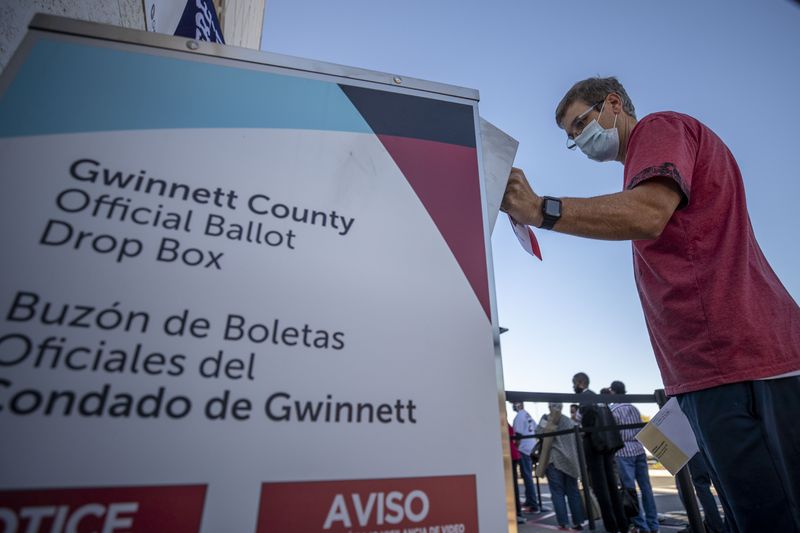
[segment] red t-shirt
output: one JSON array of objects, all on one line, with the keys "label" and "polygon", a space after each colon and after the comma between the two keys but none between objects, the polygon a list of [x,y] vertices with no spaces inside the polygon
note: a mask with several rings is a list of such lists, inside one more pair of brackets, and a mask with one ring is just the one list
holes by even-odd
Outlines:
[{"label": "red t-shirt", "polygon": [[722,140],[707,127],[692,117],[672,112],[659,112],[647,116],[636,125],[629,138],[625,162],[624,187],[630,189],[655,176],[672,178],[683,192],[683,199],[658,239],[632,241],[634,274],[651,340],[667,394],[674,395],[729,383],[766,378],[800,369],[800,309],[773,272],[756,241],[748,215],[742,178],[736,161]]}]

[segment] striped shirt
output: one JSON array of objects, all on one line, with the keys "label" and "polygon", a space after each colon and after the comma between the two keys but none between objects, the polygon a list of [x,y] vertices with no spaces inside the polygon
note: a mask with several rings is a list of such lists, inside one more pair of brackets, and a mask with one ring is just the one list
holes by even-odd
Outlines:
[{"label": "striped shirt", "polygon": [[[629,403],[611,404],[611,411],[617,424],[621,425],[642,423],[641,415],[638,409]],[[616,456],[623,457],[634,457],[645,453],[644,448],[640,442],[635,439],[635,435],[640,431],[640,427],[636,429],[624,429],[620,430],[621,435],[624,442],[624,447],[616,452]]]}]

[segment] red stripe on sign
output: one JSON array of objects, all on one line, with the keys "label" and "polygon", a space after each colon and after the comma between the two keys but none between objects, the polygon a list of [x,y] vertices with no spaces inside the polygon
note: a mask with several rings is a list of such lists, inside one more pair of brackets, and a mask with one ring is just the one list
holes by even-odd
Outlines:
[{"label": "red stripe on sign", "polygon": [[339,533],[375,531],[430,530],[436,526],[441,531],[460,531],[468,533],[478,531],[476,484],[474,475],[364,480],[268,483],[262,484],[257,533],[314,532]]},{"label": "red stripe on sign", "polygon": [[121,531],[139,533],[158,531],[168,531],[172,533],[195,533],[199,531],[205,499],[206,485],[184,485],[178,486],[116,487],[0,490],[0,523],[4,523],[4,531],[46,532],[51,533],[73,532],[82,533],[106,531]]},{"label": "red stripe on sign", "polygon": [[491,318],[486,258],[484,242],[481,199],[476,148],[433,141],[387,135],[377,135],[382,143],[408,181],[439,230],[465,275],[487,316]]}]

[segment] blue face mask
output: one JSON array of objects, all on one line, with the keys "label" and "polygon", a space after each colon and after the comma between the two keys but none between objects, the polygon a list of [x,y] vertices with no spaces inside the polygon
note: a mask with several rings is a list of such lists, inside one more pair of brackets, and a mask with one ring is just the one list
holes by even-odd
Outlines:
[{"label": "blue face mask", "polygon": [[[619,146],[619,135],[616,127],[617,115],[615,115],[613,127],[608,129],[603,128],[596,119],[592,120],[574,140],[577,145],[586,156],[591,159],[597,161],[602,162],[614,160],[618,154]],[[600,113],[601,115],[604,108],[605,101],[601,108]],[[583,113],[588,113],[593,107]]]}]

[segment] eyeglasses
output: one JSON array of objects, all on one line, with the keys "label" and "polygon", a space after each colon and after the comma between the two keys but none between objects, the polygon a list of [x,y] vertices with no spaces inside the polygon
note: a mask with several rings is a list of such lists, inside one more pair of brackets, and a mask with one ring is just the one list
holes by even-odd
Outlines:
[{"label": "eyeglasses", "polygon": [[572,121],[571,129],[576,132],[575,136],[567,135],[566,146],[568,150],[573,150],[578,146],[574,139],[581,134],[586,125],[585,120],[586,115],[600,104],[597,103],[592,105]]}]

